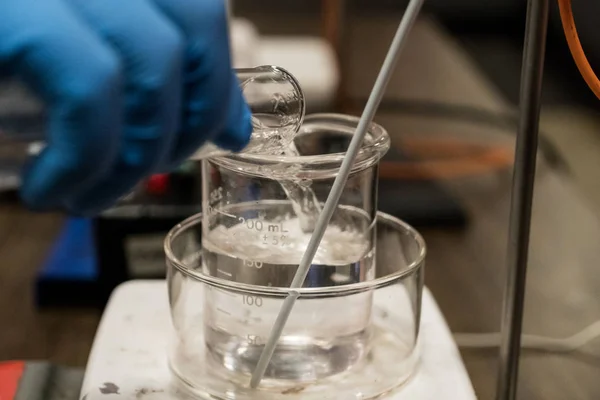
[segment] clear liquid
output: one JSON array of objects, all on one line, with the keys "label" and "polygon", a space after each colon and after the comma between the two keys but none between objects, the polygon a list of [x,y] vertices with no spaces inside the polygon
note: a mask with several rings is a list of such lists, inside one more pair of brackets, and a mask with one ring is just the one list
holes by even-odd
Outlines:
[{"label": "clear liquid", "polygon": [[287,130],[285,126],[277,126],[280,124],[287,124],[292,125],[293,119],[280,117],[276,118],[271,114],[253,114],[252,121],[253,130],[252,139],[248,146],[243,151],[244,153],[257,154],[277,155],[287,153],[290,149],[294,150],[293,140],[297,133],[295,130]]},{"label": "clear liquid", "polygon": [[[279,220],[249,219],[230,227],[221,225],[212,229],[203,238],[203,269],[206,274],[241,283],[264,286],[289,287],[305,252],[321,210],[321,204],[311,187],[312,181],[280,179],[279,182],[290,202],[295,218],[283,218]],[[369,329],[372,293],[364,292],[346,296],[314,299],[299,297],[285,326],[265,374],[266,380],[314,381],[343,372],[362,361],[367,352],[371,333]],[[264,349],[264,345],[283,304],[284,297],[259,297],[210,288],[206,292],[206,307],[204,317],[206,345],[214,360],[230,372],[247,376],[253,372]],[[371,226],[368,217],[353,226],[328,225],[304,283],[304,287],[334,286],[369,280],[374,276],[374,254],[367,226]],[[296,132],[277,133],[264,138],[258,149],[262,154],[300,155],[293,142]]]},{"label": "clear liquid", "polygon": [[280,184],[287,196],[298,219],[300,229],[305,233],[313,232],[320,213],[322,209],[321,205],[316,195],[310,186],[312,182],[309,180],[281,180]]},{"label": "clear liquid", "polygon": [[[266,379],[288,379],[300,381],[312,381],[343,372],[362,361],[367,352],[371,333],[369,327],[372,304],[372,292],[362,292],[342,297],[299,298],[287,322],[265,375]],[[279,225],[280,230],[268,238],[281,237],[283,231],[290,236],[284,245],[274,245],[272,241],[265,241],[258,231],[250,229],[244,224],[238,224],[230,228],[218,227],[203,238],[203,268],[205,273],[233,281],[259,285],[289,287],[311,235],[301,231],[298,218],[292,218]],[[246,375],[252,374],[285,297],[256,296],[211,288],[205,294],[206,304],[204,322],[207,348],[217,362],[231,372]],[[331,225],[325,234],[305,282],[305,287],[340,285],[372,279],[374,272],[374,255],[369,241],[360,230],[344,230]]]},{"label": "clear liquid", "polygon": [[[204,262],[203,269],[206,274],[228,280],[255,285],[279,287],[289,287],[310,239],[312,235],[302,230],[300,219],[295,217],[278,220],[248,219],[230,227],[219,225],[207,232],[202,241]],[[366,216],[352,211],[337,212],[337,215],[348,215],[346,219],[355,223],[348,226],[329,225],[318,248],[303,287],[313,287],[334,286],[371,280],[374,276],[374,257],[370,231],[366,227],[370,225]]]},{"label": "clear liquid", "polygon": [[[372,302],[372,293],[366,292],[347,296],[317,299],[298,299],[279,340],[265,376],[266,380],[291,380],[299,382],[311,382],[344,372],[362,362],[368,352],[371,335],[370,322]],[[204,324],[205,343],[212,359],[227,371],[241,377],[248,377],[254,371],[272,327],[283,303],[283,298],[259,297],[229,293],[218,289],[210,288],[204,297],[211,305],[205,309]]]},{"label": "clear liquid", "polygon": [[[285,165],[281,172],[272,166],[269,172],[275,176],[291,203],[301,228],[305,232],[312,232],[321,209],[321,204],[311,187],[312,181],[306,179],[296,180],[281,178],[277,179],[277,175],[286,176],[293,175],[294,166]],[[282,127],[276,127],[265,125],[270,123],[272,114],[260,115],[261,118],[253,117],[253,139],[244,152],[255,154],[299,156],[300,154],[294,143],[294,138],[298,132],[291,130],[287,130]],[[286,119],[276,119],[278,124]]]},{"label": "clear liquid", "polygon": [[[294,130],[286,129],[286,125],[293,126],[291,117],[283,118],[280,114],[277,118],[273,118],[273,109],[271,113],[253,117],[254,138],[250,145],[245,151],[253,154],[286,155],[293,157],[299,156],[300,154],[294,143],[294,138],[298,132]],[[321,209],[320,202],[310,186],[312,181],[306,179],[298,180],[280,179],[279,183],[290,201],[300,224],[301,229],[305,232],[312,232]],[[276,93],[272,100],[274,109],[278,109],[280,105],[286,103],[285,96]],[[291,173],[287,164],[283,172],[287,175]]]}]

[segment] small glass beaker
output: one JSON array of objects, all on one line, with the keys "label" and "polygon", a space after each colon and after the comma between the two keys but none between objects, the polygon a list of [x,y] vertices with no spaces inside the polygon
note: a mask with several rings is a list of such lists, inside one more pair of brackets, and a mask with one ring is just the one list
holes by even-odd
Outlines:
[{"label": "small glass beaker", "polygon": [[[233,282],[268,287],[285,288],[289,287],[312,234],[315,222],[337,175],[347,148],[358,124],[358,118],[334,114],[308,115],[294,140],[295,154],[278,155],[238,154],[205,159],[202,164],[202,227],[203,273]],[[304,284],[308,288],[341,286],[373,280],[375,274],[375,252],[378,168],[379,161],[389,148],[389,135],[380,125],[371,124],[337,207],[323,237]],[[266,370],[267,379],[276,376],[308,381],[323,378],[343,371],[362,358],[369,334],[367,328],[371,315],[372,292],[365,291],[342,298],[320,299],[318,303],[308,300],[299,300],[293,312],[297,317],[289,320],[272,361],[279,368]],[[207,306],[204,315],[207,343],[214,356],[229,365],[232,350],[239,347],[240,320],[245,321],[247,332],[258,337],[266,337],[270,328],[256,312],[274,314],[280,306],[280,299],[270,301],[265,299],[260,310],[251,306],[241,309],[236,302],[231,302],[227,292],[209,289],[205,293]],[[299,334],[307,321],[319,324],[325,329],[335,333],[328,342],[325,338],[314,341]],[[244,367],[236,365],[231,369],[243,368],[247,371],[260,357],[260,345],[256,345],[243,355]],[[317,323],[315,316],[315,307],[337,308],[337,319],[322,315]],[[314,355],[323,353],[318,369],[313,365]],[[334,362],[325,348],[334,349],[339,354]]]},{"label": "small glass beaker", "polygon": [[[286,70],[280,67],[267,65],[251,68],[243,68],[235,70],[243,95],[252,112],[252,119],[253,131],[250,142],[243,151],[245,153],[266,154],[281,154],[293,140],[304,119],[305,113],[305,97],[297,79]],[[211,157],[230,154],[209,142],[202,146],[191,158],[196,160]]]},{"label": "small glass beaker", "polygon": [[[379,212],[375,229],[377,237],[376,262],[372,279],[338,286],[305,287],[297,290],[300,294],[264,379],[256,390],[249,387],[250,377],[283,301],[290,294],[290,289],[242,283],[207,274],[204,265],[201,235],[202,215],[196,215],[176,226],[165,239],[169,296],[174,335],[169,354],[170,366],[180,386],[195,396],[205,399],[238,400],[358,400],[375,399],[400,387],[412,375],[418,360],[418,344],[424,262],[426,251],[424,241],[414,229],[397,219]],[[372,300],[363,303],[364,296],[369,296]],[[365,311],[369,316],[363,321]]]},{"label": "small glass beaker", "polygon": [[[288,288],[309,240],[322,205],[326,199],[343,160],[347,148],[358,123],[358,118],[334,114],[308,115],[294,140],[296,155],[278,155],[238,154],[205,159],[202,164],[202,184],[203,244],[205,252],[205,273],[225,279],[250,284]],[[372,124],[363,143],[336,210],[328,227],[305,282],[306,287],[340,285],[368,280],[373,277],[374,226],[377,204],[378,163],[389,148],[390,142],[387,132],[380,125]]]}]

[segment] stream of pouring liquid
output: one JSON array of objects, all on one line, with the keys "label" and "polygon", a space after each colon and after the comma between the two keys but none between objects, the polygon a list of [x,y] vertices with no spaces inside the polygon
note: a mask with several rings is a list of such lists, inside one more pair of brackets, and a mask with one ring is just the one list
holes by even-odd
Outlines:
[{"label": "stream of pouring liquid", "polygon": [[[312,181],[307,179],[297,179],[291,178],[300,165],[285,165],[281,174],[275,174],[280,176],[279,183],[291,204],[292,208],[298,219],[302,231],[306,233],[312,232],[321,209],[321,205],[316,195],[311,187]],[[249,149],[247,152],[263,154],[282,154],[292,157],[298,157],[300,154],[294,142],[297,131],[273,130],[269,131],[260,121],[264,119],[256,119],[254,123],[257,131],[263,133],[257,137],[257,143],[254,148]]]}]

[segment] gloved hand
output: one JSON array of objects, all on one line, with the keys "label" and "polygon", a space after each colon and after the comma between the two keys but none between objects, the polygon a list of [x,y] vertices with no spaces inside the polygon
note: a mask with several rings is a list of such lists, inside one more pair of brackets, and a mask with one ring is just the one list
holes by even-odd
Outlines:
[{"label": "gloved hand", "polygon": [[0,5],[0,74],[19,74],[49,106],[49,121],[46,148],[24,175],[21,194],[26,204],[36,209],[61,208],[76,214],[94,213],[112,204],[148,174],[174,167],[188,157],[203,143],[209,139],[224,148],[235,151],[242,149],[248,142],[251,134],[250,112],[244,100],[231,67],[224,0],[1,0]]}]

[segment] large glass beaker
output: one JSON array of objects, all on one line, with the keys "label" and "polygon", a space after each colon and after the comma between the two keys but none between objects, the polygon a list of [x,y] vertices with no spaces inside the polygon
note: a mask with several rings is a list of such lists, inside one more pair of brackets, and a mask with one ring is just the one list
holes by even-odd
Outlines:
[{"label": "large glass beaker", "polygon": [[375,271],[371,280],[336,286],[307,287],[296,289],[300,294],[264,379],[256,390],[249,387],[250,376],[264,347],[264,343],[281,305],[290,292],[288,288],[253,285],[215,277],[205,273],[201,239],[202,215],[193,216],[174,228],[165,241],[170,302],[174,333],[170,355],[170,365],[178,383],[193,395],[203,399],[241,400],[358,400],[375,399],[398,388],[415,370],[418,358],[418,343],[425,246],[421,237],[414,229],[389,215],[378,213],[376,228],[377,242]]}]

